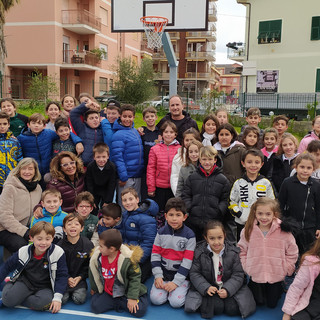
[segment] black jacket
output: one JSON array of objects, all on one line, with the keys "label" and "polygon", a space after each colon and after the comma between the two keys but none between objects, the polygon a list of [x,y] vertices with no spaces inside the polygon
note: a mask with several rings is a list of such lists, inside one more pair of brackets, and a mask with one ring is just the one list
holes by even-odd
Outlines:
[{"label": "black jacket", "polygon": [[117,172],[114,163],[109,160],[101,171],[94,160],[87,166],[87,170],[85,176],[86,190],[93,194],[98,202],[102,197],[102,203],[111,203],[113,199],[114,191],[116,186]]},{"label": "black jacket", "polygon": [[171,117],[171,113],[167,113],[159,122],[157,126],[160,130],[162,125],[165,121],[170,121],[174,123],[177,126],[178,134],[176,138],[180,144],[182,144],[183,138],[183,133],[188,129],[192,127],[199,131],[197,123],[194,119],[191,118],[190,114],[184,111],[183,112],[184,118],[181,120],[173,120]]},{"label": "black jacket", "polygon": [[86,286],[86,281],[85,281],[88,276],[88,271],[91,251],[94,247],[93,243],[89,239],[84,237],[80,237],[80,238],[76,244],[73,244],[68,241],[66,235],[59,241],[58,245],[65,251],[66,261],[67,263],[69,276],[75,278],[73,277],[81,276],[82,278],[81,282],[83,286]]},{"label": "black jacket", "polygon": [[225,215],[228,209],[228,202],[230,190],[230,184],[227,178],[223,175],[220,167],[216,167],[210,176],[206,176],[199,167],[193,174],[191,174],[188,178],[182,194],[182,198],[185,202],[188,212],[189,212],[188,223],[190,227],[195,229],[194,232],[198,233],[197,229],[202,231],[206,223],[210,220],[216,219],[222,221],[223,216]]},{"label": "black jacket", "polygon": [[[229,297],[234,297],[234,298],[238,304],[242,317],[246,317],[254,312],[256,305],[254,299],[250,290],[245,283],[245,274],[241,264],[239,255],[240,249],[226,242],[225,243],[225,248],[222,257],[222,262],[223,268],[222,275],[223,287],[227,292]],[[215,286],[218,288],[216,281],[215,273],[212,260],[212,253],[207,247],[207,243],[204,241],[198,243],[194,254],[194,258],[191,269],[189,273],[191,284],[192,284],[186,299],[185,306],[197,302],[193,300],[201,299],[203,304],[208,296],[207,291],[210,286]],[[207,309],[200,308],[202,315],[209,319],[214,316],[213,304],[207,303]],[[200,295],[194,294],[198,292]]]},{"label": "black jacket", "polygon": [[285,179],[280,189],[278,200],[279,200],[282,213],[285,217],[291,217],[298,223],[300,228],[303,229],[313,228],[320,229],[320,184],[315,178],[309,178],[309,179],[306,185],[302,184],[298,179],[296,174],[293,176]]}]

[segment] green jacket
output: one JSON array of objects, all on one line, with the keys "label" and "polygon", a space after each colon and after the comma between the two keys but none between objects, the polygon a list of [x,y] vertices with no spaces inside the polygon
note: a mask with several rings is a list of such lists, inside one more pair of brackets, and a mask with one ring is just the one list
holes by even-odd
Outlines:
[{"label": "green jacket", "polygon": [[88,217],[84,222],[84,228],[82,232],[81,231],[81,236],[85,237],[91,240],[92,236],[94,232],[99,219],[98,218],[98,217],[91,214],[90,213]]},{"label": "green jacket", "polygon": [[[141,283],[141,271],[139,266],[139,262],[143,254],[143,250],[138,246],[131,246],[121,245],[120,250],[120,255],[118,261],[118,266],[113,288],[113,297],[116,298],[125,295],[129,299],[133,299],[138,300],[140,296],[147,293],[147,287]],[[90,260],[89,269],[89,275],[90,285],[92,290],[101,294],[104,290],[104,280],[101,269],[101,255],[99,247],[96,247]]]}]

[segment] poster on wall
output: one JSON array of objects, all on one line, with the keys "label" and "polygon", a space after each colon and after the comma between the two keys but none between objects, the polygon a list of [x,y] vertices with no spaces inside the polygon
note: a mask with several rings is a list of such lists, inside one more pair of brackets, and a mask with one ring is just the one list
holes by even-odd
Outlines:
[{"label": "poster on wall", "polygon": [[279,70],[258,70],[257,73],[256,92],[259,93],[276,93],[278,92],[278,88]]}]

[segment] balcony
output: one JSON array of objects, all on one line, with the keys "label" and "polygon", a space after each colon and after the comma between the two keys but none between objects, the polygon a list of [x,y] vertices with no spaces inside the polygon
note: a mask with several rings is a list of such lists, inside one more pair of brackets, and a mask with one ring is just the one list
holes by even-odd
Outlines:
[{"label": "balcony", "polygon": [[216,35],[214,31],[202,31],[198,32],[186,32],[186,39],[195,39],[204,38],[209,40],[210,41],[216,41]]},{"label": "balcony", "polygon": [[211,61],[215,61],[215,57],[214,52],[208,51],[204,52],[200,51],[194,51],[190,52],[186,52],[185,57],[186,59],[191,60],[199,61],[199,60],[203,61],[204,60]]},{"label": "balcony", "polygon": [[71,69],[75,68],[79,70],[94,70],[99,66],[101,61],[97,56],[97,55],[91,52],[87,51],[67,50],[63,50],[63,64],[62,68],[67,69]]},{"label": "balcony", "polygon": [[154,52],[154,50],[149,48],[148,49],[147,43],[143,42],[142,44],[141,42],[141,51],[142,51],[148,54],[152,55]]},{"label": "balcony", "polygon": [[171,41],[172,40],[176,40],[180,39],[180,33],[178,32],[168,32],[170,36]]},{"label": "balcony", "polygon": [[208,72],[202,73],[204,72],[197,72],[199,73],[193,72],[188,72],[186,73],[185,74],[185,78],[199,80],[206,80],[208,81],[210,79],[211,75],[212,74]]},{"label": "balcony", "polygon": [[93,14],[86,10],[62,10],[62,22],[63,28],[76,33],[85,35],[86,34],[95,34],[100,33],[101,29],[101,19]]},{"label": "balcony", "polygon": [[244,60],[246,56],[246,44],[244,43],[237,43],[233,42],[235,43],[229,43],[226,45],[228,48],[227,54],[227,58],[232,60],[241,62],[244,61]]},{"label": "balcony", "polygon": [[156,72],[155,79],[156,80],[169,80],[170,76],[170,73],[168,72],[158,72],[157,74]]},{"label": "balcony", "polygon": [[209,7],[208,16],[208,21],[211,22],[216,22],[217,20],[217,9],[214,7],[210,8]]}]

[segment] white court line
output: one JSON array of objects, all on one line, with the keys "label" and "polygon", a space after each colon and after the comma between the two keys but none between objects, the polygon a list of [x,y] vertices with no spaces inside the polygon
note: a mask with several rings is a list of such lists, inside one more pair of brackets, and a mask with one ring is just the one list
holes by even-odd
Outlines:
[{"label": "white court line", "polygon": [[[123,320],[130,320],[135,319],[137,318],[129,317],[124,317],[111,315],[103,314],[97,314],[89,312],[85,312],[73,310],[66,309],[62,309],[57,313],[60,314],[66,314],[82,316],[96,318],[104,319]],[[17,306],[14,308],[26,309],[30,310],[31,309],[21,306]],[[143,320],[145,319],[140,318]],[[46,311],[49,312],[51,311]]]}]

